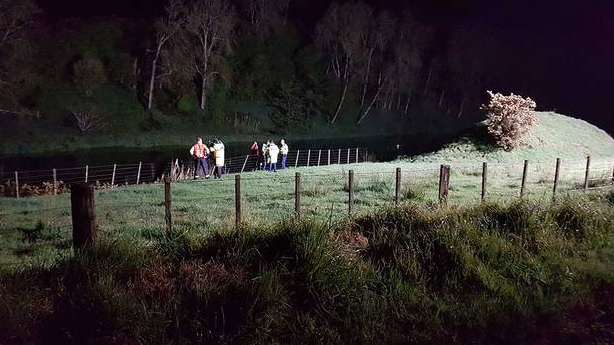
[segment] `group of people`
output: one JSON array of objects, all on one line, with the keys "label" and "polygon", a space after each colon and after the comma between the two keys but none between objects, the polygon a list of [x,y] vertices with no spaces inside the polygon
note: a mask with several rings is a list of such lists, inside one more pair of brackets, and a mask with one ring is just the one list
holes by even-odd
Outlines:
[{"label": "group of people", "polygon": [[194,178],[196,179],[200,178],[200,171],[202,170],[205,178],[209,178],[210,165],[210,159],[214,163],[213,172],[215,178],[221,178],[224,171],[224,145],[222,141],[218,139],[208,141],[207,145],[204,144],[202,138],[197,138],[197,142],[190,148],[190,155],[194,158],[195,162]]},{"label": "group of people", "polygon": [[279,159],[279,155],[281,154],[281,169],[286,169],[286,163],[289,150],[288,146],[282,138],[280,141],[280,147],[274,141],[270,140],[266,141],[259,149],[258,143],[254,142],[251,147],[252,156],[258,156],[256,170],[265,170],[277,172],[277,163]]}]

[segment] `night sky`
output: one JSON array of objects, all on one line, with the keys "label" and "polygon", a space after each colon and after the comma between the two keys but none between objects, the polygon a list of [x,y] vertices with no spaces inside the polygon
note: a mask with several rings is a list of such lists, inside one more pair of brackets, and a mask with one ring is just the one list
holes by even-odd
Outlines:
[{"label": "night sky", "polygon": [[[387,1],[365,1],[379,8],[387,8],[398,13],[408,7],[421,22],[435,27],[440,38],[444,39],[460,25],[470,25],[494,32],[499,40],[507,40],[530,50],[528,61],[516,61],[520,64],[529,64],[528,70],[541,76],[541,85],[523,85],[524,90],[505,90],[505,85],[492,85],[503,92],[525,93],[537,101],[539,110],[556,110],[567,115],[585,118],[614,134],[614,123],[610,98],[614,91],[612,84],[614,77],[614,18],[614,1],[596,0],[587,1],[517,0],[504,2],[488,0],[391,0]],[[39,4],[52,21],[70,17],[87,18],[103,16],[114,16],[150,20],[164,7],[164,0],[116,0],[94,1],[70,0],[38,0]],[[291,15],[303,33],[312,32],[313,26],[325,12],[331,0],[291,0]]]}]

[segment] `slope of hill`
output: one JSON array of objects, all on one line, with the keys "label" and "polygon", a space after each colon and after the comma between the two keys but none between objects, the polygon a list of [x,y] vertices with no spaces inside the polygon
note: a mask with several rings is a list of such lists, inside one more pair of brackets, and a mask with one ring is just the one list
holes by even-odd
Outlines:
[{"label": "slope of hill", "polygon": [[584,159],[588,156],[597,158],[604,157],[611,157],[614,153],[614,139],[604,131],[586,121],[551,112],[536,112],[538,122],[527,135],[523,138],[521,147],[509,152],[500,149],[490,143],[486,131],[485,123],[480,123],[471,133],[466,133],[456,142],[447,145],[439,151],[419,156],[404,158],[416,162],[432,162],[470,160],[490,161],[494,162],[519,161],[526,159],[533,161],[547,161],[559,158],[574,160]]}]

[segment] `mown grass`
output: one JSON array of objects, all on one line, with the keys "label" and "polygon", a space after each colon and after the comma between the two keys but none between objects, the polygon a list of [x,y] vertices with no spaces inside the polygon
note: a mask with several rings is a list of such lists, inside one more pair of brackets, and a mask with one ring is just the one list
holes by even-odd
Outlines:
[{"label": "mown grass", "polygon": [[[439,165],[431,163],[392,162],[388,163],[367,163],[291,169],[275,173],[261,172],[247,173],[242,176],[242,198],[243,222],[254,227],[294,218],[294,172],[301,172],[301,217],[330,224],[348,218],[348,170],[354,169],[354,203],[351,215],[369,214],[394,205],[395,189],[395,170],[397,166],[402,168],[401,203],[419,202],[430,207],[438,207],[438,193]],[[42,261],[50,264],[58,257],[70,254],[71,216],[69,194],[54,196],[42,196],[17,199],[0,197],[0,261],[4,264],[38,263]],[[152,184],[125,187],[96,191],[96,212],[101,236],[108,239],[125,239],[149,243],[164,235],[164,185]],[[222,227],[231,227],[235,220],[235,206],[234,179],[232,175],[219,180],[184,181],[172,184],[172,203],[174,226],[181,231],[205,235]],[[452,163],[448,206],[480,204],[481,186],[481,163]],[[486,201],[508,203],[519,198],[522,173],[522,161],[517,164],[490,163],[489,168]],[[530,163],[525,198],[545,202],[551,202],[554,165]],[[563,160],[557,196],[580,194],[583,186],[585,161],[570,162]],[[597,187],[607,191],[611,184],[611,159],[593,159],[591,171],[591,183],[601,181]],[[41,240],[31,241],[32,233],[40,233]]]},{"label": "mown grass", "polygon": [[464,161],[513,162],[521,162],[526,159],[533,162],[555,161],[557,157],[566,160],[580,160],[588,156],[595,158],[609,157],[614,147],[614,141],[608,133],[583,120],[551,112],[536,112],[537,124],[521,139],[522,145],[518,148],[508,152],[496,148],[487,134],[485,124],[481,123],[473,132],[468,133],[457,141],[448,145],[439,151],[405,159],[415,162],[455,162]]},{"label": "mown grass", "polygon": [[614,272],[610,269],[614,259],[614,213],[611,195],[568,198],[547,206],[524,200],[505,205],[488,203],[473,207],[431,208],[412,203],[333,223],[311,220],[289,220],[254,226],[246,225],[239,231],[223,225],[214,230],[198,224],[156,238],[147,243],[133,238],[102,238],[94,248],[59,260],[48,267],[34,266],[3,270],[0,288],[4,303],[0,304],[0,343],[128,344],[257,343],[416,343],[449,344],[614,342]]}]

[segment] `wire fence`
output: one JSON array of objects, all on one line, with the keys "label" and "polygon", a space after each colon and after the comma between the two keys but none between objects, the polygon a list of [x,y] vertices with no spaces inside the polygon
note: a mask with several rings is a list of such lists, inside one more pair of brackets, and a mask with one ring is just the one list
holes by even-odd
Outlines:
[{"label": "wire fence", "polygon": [[[0,196],[9,197],[21,197],[41,195],[58,194],[68,191],[68,186],[74,183],[93,183],[99,189],[112,188],[125,185],[160,182],[164,176],[170,176],[174,180],[183,180],[192,178],[194,174],[194,163],[193,159],[185,160],[174,159],[168,163],[161,166],[151,162],[141,162],[130,164],[113,164],[109,165],[73,167],[57,169],[22,171],[0,171]],[[298,150],[289,152],[286,158],[286,165],[291,168],[345,164],[365,162],[369,156],[365,148],[345,148],[338,149]],[[266,164],[260,165],[261,157],[249,155],[225,159],[224,174],[240,173],[266,168]],[[209,171],[213,172],[215,168],[213,159],[208,159]],[[281,154],[277,166],[281,169]]]},{"label": "wire fence", "polygon": [[[390,164],[375,164],[364,166],[353,166],[354,170],[332,169],[300,171],[299,192],[295,171],[289,169],[275,173],[243,169],[239,183],[240,193],[237,199],[237,182],[232,174],[217,180],[177,180],[171,184],[170,201],[165,196],[165,185],[149,186],[142,185],[119,189],[115,188],[97,190],[95,194],[95,211],[99,237],[111,239],[126,238],[151,245],[165,236],[167,227],[165,205],[169,202],[173,229],[181,233],[191,233],[198,236],[217,229],[227,229],[238,223],[267,224],[297,216],[328,222],[392,206],[397,202],[415,202],[429,204],[435,207],[441,203],[441,164],[407,164],[398,171]],[[451,165],[445,204],[464,206],[486,201],[507,202],[521,198],[545,201],[580,193],[602,193],[614,190],[614,167],[611,160],[589,161],[560,162],[557,175],[556,164],[532,163],[506,164],[496,163],[485,165],[464,163]],[[0,247],[0,265],[46,264],[70,254],[72,246],[72,222],[70,193],[16,199],[0,198],[0,225],[3,243]],[[237,213],[237,202],[240,206],[240,214]],[[353,177],[350,185],[350,171]]]}]

